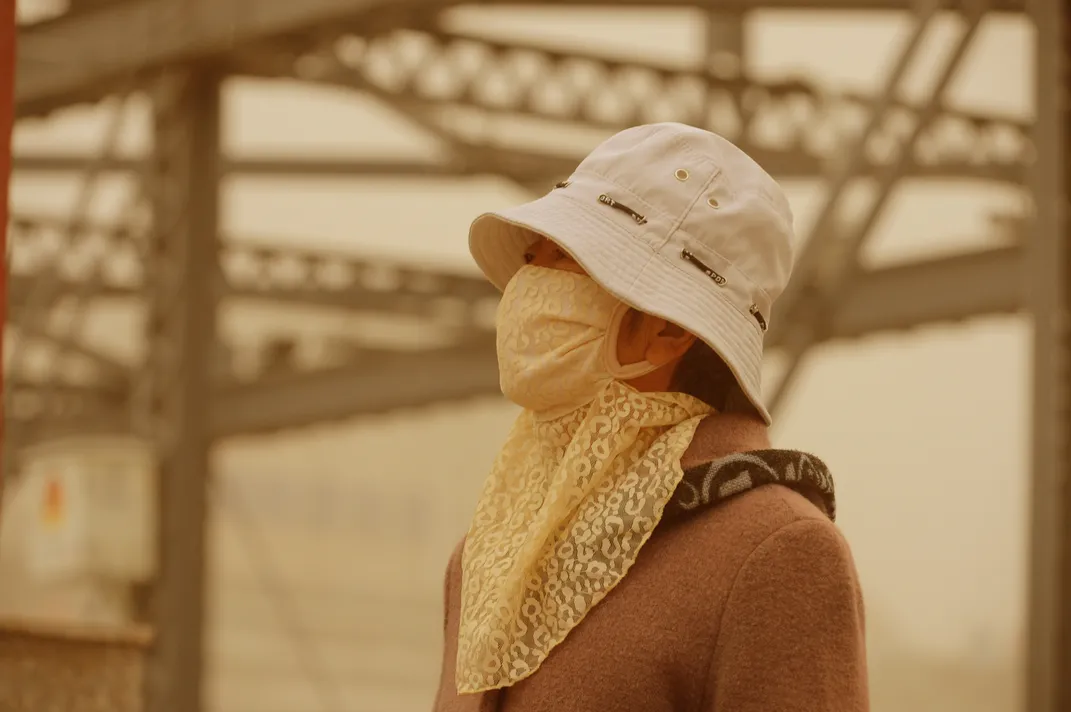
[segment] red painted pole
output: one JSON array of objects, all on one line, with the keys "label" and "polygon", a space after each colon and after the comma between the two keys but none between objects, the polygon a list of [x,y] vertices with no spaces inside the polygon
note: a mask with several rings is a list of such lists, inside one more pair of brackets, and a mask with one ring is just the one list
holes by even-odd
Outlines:
[{"label": "red painted pole", "polygon": [[[14,116],[15,36],[15,0],[0,0],[0,253],[5,255],[0,272],[0,317],[5,325],[7,320],[6,285],[7,275],[6,242],[8,223],[8,204],[9,182],[11,170],[11,138]],[[3,436],[3,411],[0,403],[0,440]],[[2,498],[4,474],[0,469],[0,498]],[[0,353],[2,353],[4,328],[0,328]],[[2,392],[3,374],[0,368],[0,392]]]}]

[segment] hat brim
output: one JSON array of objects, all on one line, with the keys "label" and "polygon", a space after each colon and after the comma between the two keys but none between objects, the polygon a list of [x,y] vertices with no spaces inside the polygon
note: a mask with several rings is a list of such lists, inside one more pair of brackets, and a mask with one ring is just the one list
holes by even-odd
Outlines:
[{"label": "hat brim", "polygon": [[553,191],[533,202],[479,216],[470,227],[469,244],[472,256],[487,278],[501,291],[524,263],[524,252],[535,236],[546,236],[566,251],[604,288],[620,300],[641,311],[668,320],[696,335],[715,351],[734,374],[741,389],[768,425],[773,421],[762,400],[761,382],[763,345],[762,333],[755,319],[713,289],[708,277],[684,262],[662,254],[624,229],[605,211],[595,211],[561,191]]}]

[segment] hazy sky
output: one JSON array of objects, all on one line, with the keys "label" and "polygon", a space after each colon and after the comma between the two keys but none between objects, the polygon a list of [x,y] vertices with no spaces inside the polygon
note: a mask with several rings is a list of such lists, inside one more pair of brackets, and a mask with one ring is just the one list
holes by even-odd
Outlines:
[{"label": "hazy sky", "polygon": [[[985,641],[989,651],[1008,651],[1020,628],[1025,566],[1030,332],[1023,318],[999,318],[825,348],[811,361],[775,432],[778,445],[809,450],[829,462],[837,479],[840,521],[856,553],[872,612],[891,619],[908,640],[942,652],[963,653]],[[515,202],[524,196],[498,181],[234,181],[227,187],[224,220],[228,234],[253,235],[295,245],[328,247],[472,271],[464,241],[469,220],[478,212]],[[428,483],[442,495],[434,519],[460,536],[471,500],[515,411],[500,402],[483,402],[397,415],[373,422],[319,428],[263,442],[233,443],[220,452],[223,472],[303,477],[303,482],[353,480],[388,494],[397,483]],[[436,150],[432,140],[407,131],[392,113],[359,97],[285,84],[244,83],[229,90],[226,134],[233,153],[292,151],[308,155],[419,155]],[[804,74],[839,88],[874,90],[876,76],[886,70],[906,26],[897,16],[784,13],[757,16],[747,35],[749,68],[761,75]],[[878,263],[983,246],[990,212],[1017,206],[1016,197],[1003,188],[967,183],[958,185],[908,184],[895,197],[868,256]],[[454,19],[464,29],[567,43],[581,40],[591,48],[685,63],[700,53],[701,28],[690,13],[660,13],[656,22],[632,12],[555,13],[463,13]],[[1029,27],[1017,21],[992,21],[985,26],[952,93],[952,105],[1029,117],[1032,95]],[[21,150],[59,150],[88,145],[104,126],[99,112],[77,111],[50,124],[19,127],[15,144]],[[13,192],[15,210],[59,209],[73,199],[72,185],[16,177]],[[805,234],[821,194],[809,185],[790,185],[798,232]],[[227,329],[247,335],[279,328],[279,318],[247,314],[228,318]],[[133,322],[114,316],[93,319],[93,337],[111,345]],[[350,330],[360,325],[353,318],[331,317],[304,323]],[[125,187],[106,185],[99,211],[113,210]],[[591,147],[594,136],[557,137],[558,145]],[[133,148],[143,142],[135,120],[126,142]]]}]

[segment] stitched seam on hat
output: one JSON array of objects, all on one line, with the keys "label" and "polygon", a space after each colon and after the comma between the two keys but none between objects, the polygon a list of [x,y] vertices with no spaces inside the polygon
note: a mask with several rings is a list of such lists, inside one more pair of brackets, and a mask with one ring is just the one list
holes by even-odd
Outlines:
[{"label": "stitched seam on hat", "polygon": [[[595,219],[608,225],[629,239],[635,240],[637,238],[623,226],[611,220],[606,219],[606,214],[601,211],[592,210],[590,205],[562,192],[561,197],[574,203],[578,209],[590,215]],[[653,260],[652,258],[659,258],[673,269],[685,276],[686,272],[676,261],[668,259],[659,251],[652,248],[646,242],[641,240],[643,247],[651,251],[651,256],[638,268],[637,275],[630,283],[628,287],[633,287]],[[761,331],[760,327],[752,315],[727,297],[715,289],[716,298],[736,311],[752,327]],[[614,295],[632,307],[635,303],[626,295]],[[653,314],[657,316],[672,321],[672,319],[664,314]],[[740,375],[734,372],[734,376],[738,382],[742,382]],[[761,355],[759,359],[761,364]]]},{"label": "stitched seam on hat", "polygon": [[697,152],[692,146],[685,142],[680,134],[677,134],[672,141],[685,151],[695,156],[706,163],[713,165],[720,171],[720,168],[714,160],[702,153]]},{"label": "stitched seam on hat", "polygon": [[[749,321],[754,323],[755,328],[762,329],[752,315],[745,308],[726,297],[719,289],[716,292],[721,300],[731,306]],[[683,275],[689,272],[680,264],[681,260],[671,259],[659,251],[656,256],[672,269],[679,272]],[[736,272],[743,277],[746,282],[765,294],[765,291],[758,287],[740,270],[736,269]],[[731,264],[731,261],[726,260]]]},{"label": "stitched seam on hat", "polygon": [[[715,172],[697,195],[693,202],[670,229],[665,240],[659,245],[659,250],[665,247],[687,217],[691,213],[699,199],[710,187],[719,176],[725,175],[725,186],[731,198],[735,198],[737,193],[733,186],[731,178],[711,159],[696,151],[679,136],[675,136],[674,142],[682,149],[708,163],[715,166]],[[766,290],[753,281],[747,274],[734,266],[734,270],[752,289],[761,293],[772,307],[773,301]],[[659,256],[671,266],[683,273],[685,270],[681,268],[677,260],[671,260],[660,252]],[[729,300],[724,299],[748,317],[753,318],[751,314]],[[729,264],[733,266],[733,261],[726,258],[716,250],[709,250]]]},{"label": "stitched seam on hat", "polygon": [[[706,164],[714,167],[714,173],[682,215],[686,216],[693,209],[695,204],[716,177],[721,174],[722,170],[714,160],[696,150],[684,141],[681,135],[673,136],[672,142],[689,155]],[[578,166],[574,174],[587,174],[597,177],[626,192],[645,206],[645,212],[656,212],[671,219],[676,219],[674,215],[649,202],[630,188],[622,185],[618,182],[602,173],[591,168]],[[665,131],[667,127],[662,127],[645,139],[644,143],[648,142]],[[671,235],[683,220],[682,216],[667,234]]]},{"label": "stitched seam on hat", "polygon": [[[760,328],[752,315],[741,308],[715,289],[716,298],[737,312],[740,317],[755,329]],[[639,310],[667,320],[673,322],[673,318],[660,310],[653,310],[649,308],[636,306],[634,300],[624,294],[614,294],[622,301]],[[573,198],[569,198],[578,208],[601,222],[605,222],[605,216],[599,211],[591,210],[589,205]],[[630,283],[628,287],[633,287],[653,260],[648,258],[639,268],[637,275]],[[670,266],[684,274],[685,272],[676,262],[667,260],[660,252],[652,250],[651,256],[660,258],[668,262]],[[635,237],[622,226],[611,222],[611,226],[629,238]],[[738,383],[744,383],[744,379],[734,369],[733,374]],[[761,367],[761,351],[762,347],[760,342],[760,356],[754,360],[754,365]],[[651,250],[649,245],[643,243],[644,248]],[[600,281],[600,285],[606,286]],[[733,366],[729,364],[731,371]]]},{"label": "stitched seam on hat", "polygon": [[[599,178],[622,190],[626,191],[631,197],[644,204],[645,209],[644,213],[655,212],[670,218],[674,217],[664,210],[650,203],[637,194],[631,189],[621,185],[616,181],[601,173],[588,167],[583,167],[583,160],[574,172],[574,175],[578,173],[586,173]],[[635,148],[648,143],[653,139],[666,131],[667,127],[663,125],[658,127],[639,144],[637,144]]]},{"label": "stitched seam on hat", "polygon": [[[640,243],[642,247],[650,253],[645,261],[637,267],[636,275],[631,281],[626,289],[634,287],[648,266],[658,255],[657,250],[641,238],[638,238],[624,227],[612,221],[607,221],[605,213],[591,209],[589,205],[577,199],[563,194],[562,197],[574,202],[578,209],[590,215],[595,219],[608,225],[620,233],[626,238]],[[615,295],[613,295],[630,306],[634,305],[633,300],[626,295]],[[598,283],[609,291],[602,282]],[[586,271],[591,271],[584,267]]]},{"label": "stitched seam on hat", "polygon": [[[768,292],[751,279],[746,273],[733,265],[733,261],[727,258],[715,249],[707,248],[728,264],[733,266],[736,273],[754,290],[761,293],[772,308],[773,301],[770,297]],[[696,197],[696,203],[709,188],[717,177],[725,175],[725,185],[730,197],[735,199],[739,193],[733,188],[731,177],[719,167],[704,186],[704,190]],[[684,220],[695,207],[695,201],[681,217],[677,224],[672,227],[665,241],[661,244],[659,249],[663,248],[679,229]],[[678,270],[684,272],[677,260],[669,258],[659,252],[660,257]],[[694,153],[690,147],[682,143],[683,148]],[[698,154],[700,158],[705,158],[702,154]]]},{"label": "stitched seam on hat", "polygon": [[652,254],[657,254],[656,248],[654,248],[643,239],[629,231],[625,226],[618,224],[618,222],[607,218],[614,211],[597,210],[593,210],[587,202],[563,193],[561,197],[575,204],[577,208],[583,210],[597,219],[604,222],[618,231],[628,238],[634,240],[639,240],[647,249],[651,250]]}]

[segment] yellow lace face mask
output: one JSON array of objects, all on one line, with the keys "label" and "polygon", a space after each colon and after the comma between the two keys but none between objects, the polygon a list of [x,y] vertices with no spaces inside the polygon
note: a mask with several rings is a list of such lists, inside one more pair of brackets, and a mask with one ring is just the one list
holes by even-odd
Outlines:
[{"label": "yellow lace face mask", "polygon": [[498,315],[498,343],[502,390],[506,396],[524,408],[500,452],[478,502],[464,548],[456,685],[460,694],[509,686],[533,674],[550,652],[625,575],[656,526],[666,504],[683,476],[680,461],[709,405],[680,393],[641,393],[622,382],[655,369],[649,362],[623,367],[616,361],[617,333],[626,308],[586,275],[526,266],[517,273],[504,292]]},{"label": "yellow lace face mask", "polygon": [[544,418],[552,418],[587,405],[613,379],[628,380],[647,374],[658,367],[644,361],[623,367],[617,361],[617,333],[628,308],[586,275],[528,265],[521,269],[507,286],[499,307],[497,322],[497,347],[502,391],[508,399]]}]

